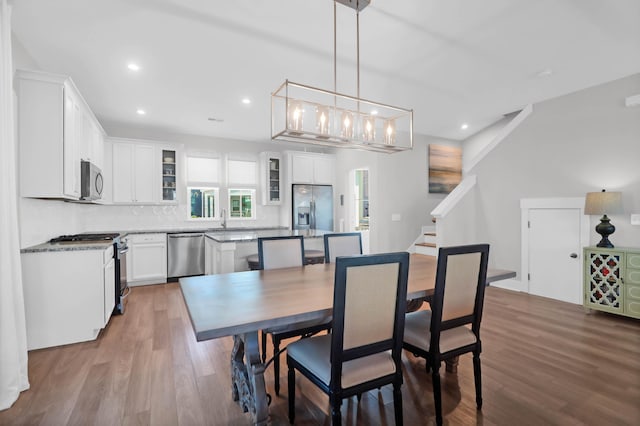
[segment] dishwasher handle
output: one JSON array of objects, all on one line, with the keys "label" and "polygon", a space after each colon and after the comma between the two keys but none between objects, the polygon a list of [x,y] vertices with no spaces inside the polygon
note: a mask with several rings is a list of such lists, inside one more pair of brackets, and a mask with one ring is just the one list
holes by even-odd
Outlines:
[{"label": "dishwasher handle", "polygon": [[203,237],[204,235],[204,233],[181,233],[179,234],[168,234],[168,238],[194,238]]}]

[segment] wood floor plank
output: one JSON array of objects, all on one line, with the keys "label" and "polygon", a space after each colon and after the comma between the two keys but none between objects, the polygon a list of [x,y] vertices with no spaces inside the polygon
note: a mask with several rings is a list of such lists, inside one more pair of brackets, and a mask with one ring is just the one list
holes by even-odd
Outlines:
[{"label": "wood floor plank", "polygon": [[[62,425],[69,424],[126,425],[249,425],[251,419],[231,398],[229,362],[232,338],[196,342],[178,283],[133,288],[124,316],[114,316],[96,341],[29,352],[29,377],[31,389],[22,393],[13,407],[0,413],[0,425]],[[640,321],[602,313],[586,313],[582,307],[540,297],[488,287],[481,331],[483,344],[482,371],[484,405],[481,411],[476,410],[472,363],[469,354],[460,358],[458,374],[442,373],[444,424],[455,425],[640,425]],[[404,383],[402,389],[405,424],[435,425],[431,375],[425,372],[424,361],[405,352],[403,356]],[[355,397],[344,401],[342,409],[344,425],[393,425],[393,408],[391,388],[365,393],[360,403]],[[330,425],[328,398],[305,378],[296,375],[296,425]],[[266,388],[273,398],[270,408],[270,425],[287,425],[287,380],[283,357],[280,397],[274,396],[272,367],[265,372]]]}]

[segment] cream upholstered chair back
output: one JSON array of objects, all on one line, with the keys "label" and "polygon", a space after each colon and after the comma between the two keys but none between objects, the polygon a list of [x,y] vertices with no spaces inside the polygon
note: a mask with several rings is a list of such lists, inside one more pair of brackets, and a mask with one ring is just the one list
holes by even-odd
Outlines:
[{"label": "cream upholstered chair back", "polygon": [[337,257],[336,262],[332,340],[332,363],[342,364],[343,362],[390,350],[397,356],[398,369],[403,335],[409,261],[409,254],[405,252],[346,257]]},{"label": "cream upholstered chair back", "polygon": [[477,295],[479,270],[481,265],[481,253],[478,252],[453,255],[449,255],[446,270],[446,281],[443,300],[442,311],[442,321],[468,316],[473,314]]},{"label": "cream upholstered chair back", "polygon": [[432,318],[430,324],[432,341],[440,339],[440,333],[445,330],[454,328],[467,324],[472,324],[473,331],[478,336],[484,298],[489,249],[489,244],[470,245],[440,248],[439,251],[434,295],[431,302]]},{"label": "cream upholstered chair back", "polygon": [[358,232],[353,233],[324,234],[325,259],[325,263],[334,263],[337,256],[349,256],[362,254],[361,234]]},{"label": "cream upholstered chair back", "polygon": [[398,280],[400,266],[399,263],[386,263],[361,266],[355,266],[347,269],[346,280],[344,315],[344,332],[343,349],[349,349],[393,338]]},{"label": "cream upholstered chair back", "polygon": [[278,237],[258,238],[259,269],[275,269],[292,267],[304,265],[304,244],[302,236],[292,236],[288,237]]}]

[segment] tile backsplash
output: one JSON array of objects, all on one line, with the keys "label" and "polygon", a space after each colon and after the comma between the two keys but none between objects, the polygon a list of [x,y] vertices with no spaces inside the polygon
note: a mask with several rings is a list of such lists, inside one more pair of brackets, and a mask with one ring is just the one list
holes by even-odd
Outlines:
[{"label": "tile backsplash", "polygon": [[[20,224],[21,248],[29,247],[49,240],[60,235],[87,232],[106,232],[186,229],[220,228],[220,221],[209,221],[187,220],[187,204],[173,205],[111,205],[83,204],[52,200],[22,198],[20,205]],[[258,206],[256,220],[227,220],[228,227],[271,227],[280,225],[280,206]]]}]

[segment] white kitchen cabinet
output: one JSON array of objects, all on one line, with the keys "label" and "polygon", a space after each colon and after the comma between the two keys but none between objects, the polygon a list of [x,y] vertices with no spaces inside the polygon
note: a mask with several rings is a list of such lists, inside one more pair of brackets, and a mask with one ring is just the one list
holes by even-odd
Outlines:
[{"label": "white kitchen cabinet", "polygon": [[104,171],[105,166],[104,159],[104,135],[96,122],[88,112],[82,112],[82,131],[84,142],[80,148],[80,158],[86,161],[90,161]]},{"label": "white kitchen cabinet", "polygon": [[146,233],[144,234],[129,234],[126,238],[129,249],[127,260],[127,279],[130,286],[153,284],[166,283],[167,279],[167,242],[165,233]]},{"label": "white kitchen cabinet", "polygon": [[160,181],[153,178],[156,177],[155,158],[155,147],[151,145],[115,142],[112,146],[113,152],[112,158],[113,176],[113,203],[153,203],[158,201],[157,192],[159,188]]},{"label": "white kitchen cabinet", "polygon": [[313,181],[314,184],[327,184],[331,185],[334,184],[334,158],[325,155],[314,157],[313,174],[314,178]]},{"label": "white kitchen cabinet", "polygon": [[262,205],[280,205],[282,202],[282,187],[283,169],[282,156],[280,153],[270,152],[264,152],[260,154],[261,172],[261,177],[260,181],[262,185]]},{"label": "white kitchen cabinet", "polygon": [[236,249],[236,242],[223,242],[215,241],[213,238],[205,237],[205,275],[230,273],[236,271],[235,260],[234,254]]},{"label": "white kitchen cabinet", "polygon": [[321,184],[330,185],[334,184],[334,164],[335,160],[332,155],[307,153],[289,152],[288,154],[291,173],[290,174],[290,183],[295,184]]},{"label": "white kitchen cabinet", "polygon": [[96,164],[101,167],[103,154],[100,142],[104,132],[90,109],[69,77],[41,72],[17,70],[15,82],[18,98],[18,110],[17,117],[18,125],[21,195],[25,197],[42,198],[57,198],[75,200],[80,198],[80,160],[87,152],[91,151]]},{"label": "white kitchen cabinet", "polygon": [[177,204],[180,180],[179,175],[179,150],[176,148],[133,140],[112,138],[108,143],[111,147],[112,197],[113,203],[128,204]]},{"label": "white kitchen cabinet", "polygon": [[25,252],[21,255],[27,336],[27,349],[31,350],[92,340],[96,338],[99,332],[108,322],[115,304],[115,275],[113,259],[113,244],[107,247],[96,245],[95,249],[77,249],[49,251]]},{"label": "white kitchen cabinet", "polygon": [[303,183],[314,184],[314,160],[312,157],[304,155],[292,154],[291,157],[292,183]]}]

